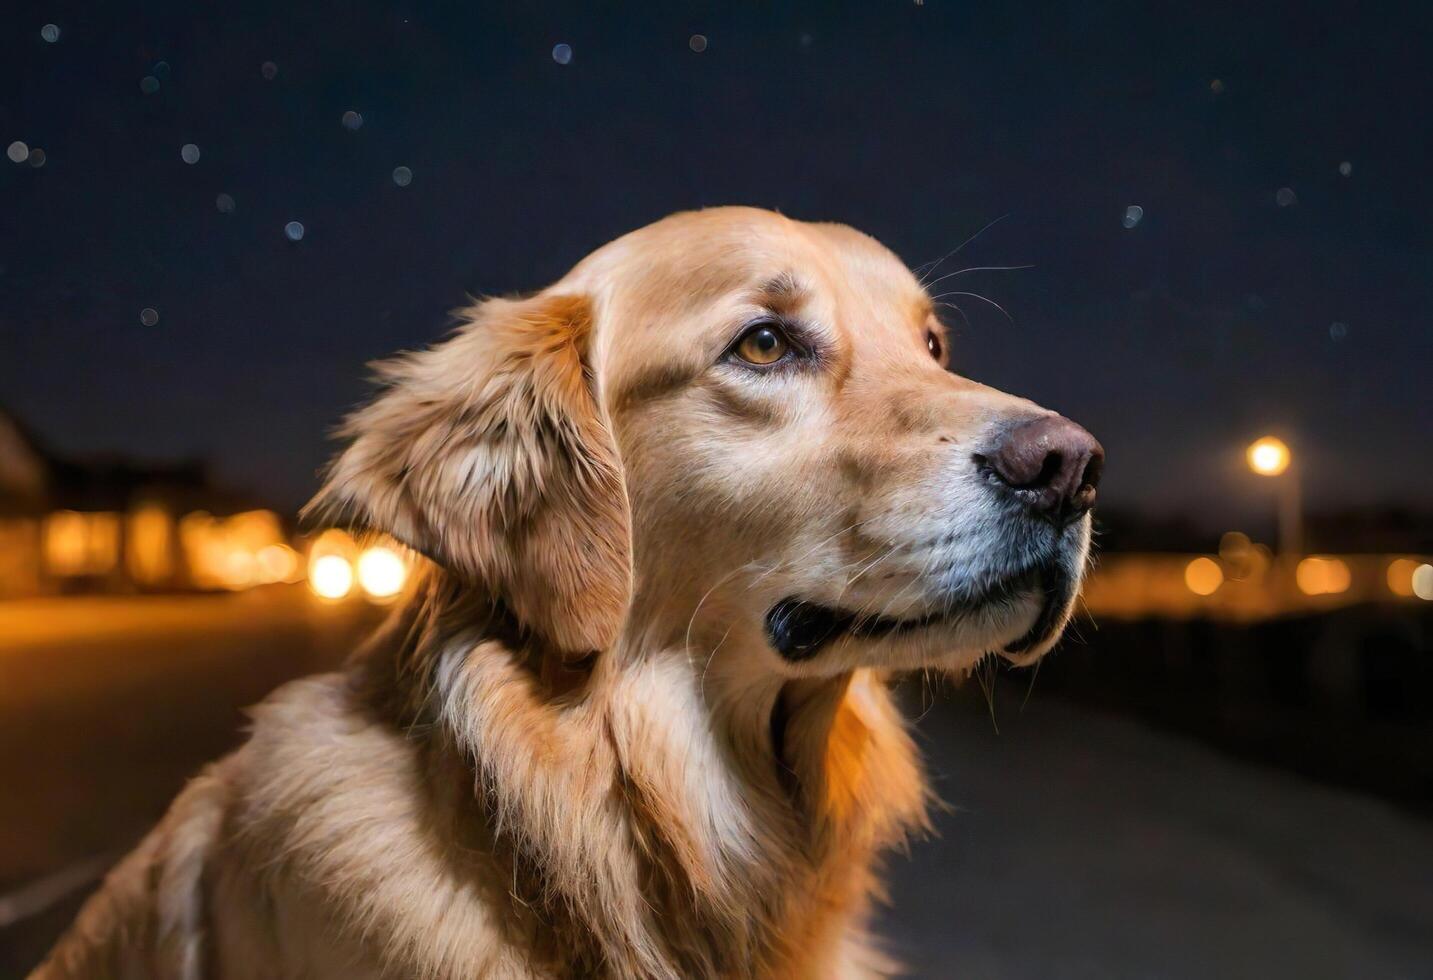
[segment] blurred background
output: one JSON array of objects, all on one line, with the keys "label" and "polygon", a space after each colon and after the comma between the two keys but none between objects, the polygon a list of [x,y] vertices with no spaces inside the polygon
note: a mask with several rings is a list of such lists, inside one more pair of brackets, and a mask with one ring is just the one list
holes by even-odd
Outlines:
[{"label": "blurred background", "polygon": [[911,682],[903,690],[944,800],[938,836],[891,860],[894,905],[882,929],[921,977],[1433,976],[1433,234],[1430,5],[862,2],[460,4],[102,4],[52,0],[9,8],[0,35],[0,695],[0,976],[24,975],[104,871],[155,820],[189,774],[241,740],[244,708],[290,677],[334,666],[379,619],[407,573],[401,551],[294,522],[328,450],[325,432],[366,393],[365,361],[438,338],[465,297],[540,287],[606,240],[677,209],[741,202],[856,225],[939,278],[958,372],[1058,408],[1105,443],[1098,562],[1068,640],[1035,671],[982,673],[961,687]]}]

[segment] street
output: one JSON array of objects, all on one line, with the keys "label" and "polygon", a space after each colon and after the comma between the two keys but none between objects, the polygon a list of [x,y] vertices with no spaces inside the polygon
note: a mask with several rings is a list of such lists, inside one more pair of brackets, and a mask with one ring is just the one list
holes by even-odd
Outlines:
[{"label": "street", "polygon": [[[908,684],[906,692],[940,796],[952,808],[938,817],[939,835],[890,860],[893,906],[880,926],[894,953],[926,977],[1433,977],[1433,825],[1374,799],[1228,759],[1195,743],[1036,693],[1022,705],[1028,674],[1002,676],[992,712],[976,683],[954,692]],[[287,678],[335,665],[379,614],[364,603],[323,604],[297,588],[272,588],[235,595],[35,600],[0,604],[0,976],[22,975],[65,924],[98,874],[154,821],[187,776],[241,738],[242,709]]]}]

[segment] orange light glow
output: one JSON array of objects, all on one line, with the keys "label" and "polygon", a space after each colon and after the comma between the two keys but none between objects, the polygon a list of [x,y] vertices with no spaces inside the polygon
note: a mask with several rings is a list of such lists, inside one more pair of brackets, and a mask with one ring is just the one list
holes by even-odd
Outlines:
[{"label": "orange light glow", "polygon": [[1224,580],[1223,571],[1219,563],[1209,557],[1198,557],[1189,562],[1185,569],[1184,578],[1187,588],[1196,595],[1205,596],[1211,595],[1219,589]]},{"label": "orange light glow", "polygon": [[333,600],[341,599],[349,594],[352,589],[354,577],[353,566],[344,558],[335,554],[328,554],[317,557],[309,566],[309,584],[314,593],[323,598]]},{"label": "orange light glow", "polygon": [[1393,594],[1403,597],[1411,597],[1415,595],[1413,584],[1414,576],[1420,564],[1415,559],[1399,558],[1394,560],[1387,566],[1386,579],[1388,587]]},{"label": "orange light glow", "polygon": [[138,508],[129,515],[125,553],[126,566],[136,582],[148,586],[162,585],[170,579],[174,571],[173,547],[174,543],[174,522],[167,510],[156,504],[148,504]]},{"label": "orange light glow", "polygon": [[45,568],[53,575],[64,576],[98,575],[107,573],[114,569],[118,561],[120,532],[120,522],[117,514],[105,512],[84,513],[75,511],[58,511],[48,516],[45,522],[44,539]]},{"label": "orange light glow", "polygon": [[407,569],[400,555],[388,547],[374,546],[364,551],[357,561],[357,575],[360,585],[369,596],[378,599],[385,599],[397,595],[402,589],[407,577]]},{"label": "orange light glow", "polygon": [[1281,440],[1272,436],[1266,436],[1253,442],[1246,451],[1247,463],[1255,473],[1265,476],[1277,476],[1286,471],[1291,462],[1291,453],[1289,447]]},{"label": "orange light glow", "polygon": [[272,580],[267,577],[257,555],[271,547],[284,547],[282,526],[276,514],[265,510],[252,510],[221,518],[200,511],[187,514],[179,524],[179,537],[191,576],[197,586],[213,588],[241,589]]},{"label": "orange light glow", "polygon": [[255,553],[256,577],[262,583],[293,582],[298,578],[299,560],[297,553],[289,545],[280,543],[266,546]]},{"label": "orange light glow", "polygon": [[1301,591],[1310,596],[1339,594],[1347,591],[1351,583],[1351,575],[1348,565],[1340,559],[1331,557],[1311,556],[1300,561],[1295,572],[1296,583]]}]

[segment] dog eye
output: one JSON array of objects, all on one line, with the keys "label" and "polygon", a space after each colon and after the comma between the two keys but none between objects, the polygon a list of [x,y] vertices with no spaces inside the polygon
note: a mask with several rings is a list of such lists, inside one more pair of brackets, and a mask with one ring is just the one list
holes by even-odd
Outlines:
[{"label": "dog eye", "polygon": [[791,348],[790,342],[778,326],[766,321],[753,327],[739,339],[733,349],[735,354],[746,362],[761,366],[770,365],[782,359]]},{"label": "dog eye", "polygon": [[937,361],[941,360],[943,351],[943,345],[938,335],[933,330],[928,330],[926,336],[927,347],[932,357]]}]

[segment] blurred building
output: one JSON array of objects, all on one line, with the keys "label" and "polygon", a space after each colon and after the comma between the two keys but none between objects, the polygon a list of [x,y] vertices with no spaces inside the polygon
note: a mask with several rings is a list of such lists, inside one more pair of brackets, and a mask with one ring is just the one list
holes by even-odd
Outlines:
[{"label": "blurred building", "polygon": [[278,516],[215,486],[201,463],[153,464],[115,458],[84,461],[63,458],[49,451],[16,417],[0,409],[0,597],[93,591],[161,591],[190,588],[232,588],[289,578],[296,573],[297,562]]}]

